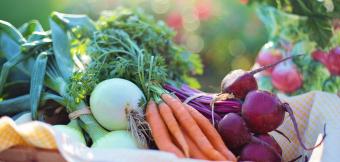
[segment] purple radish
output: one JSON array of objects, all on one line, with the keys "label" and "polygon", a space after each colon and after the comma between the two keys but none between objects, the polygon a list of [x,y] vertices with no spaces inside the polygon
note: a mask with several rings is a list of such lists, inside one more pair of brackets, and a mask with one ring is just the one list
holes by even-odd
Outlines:
[{"label": "purple radish", "polygon": [[244,145],[250,142],[252,136],[249,130],[246,125],[245,121],[242,117],[235,113],[229,113],[222,118],[218,124],[218,131],[220,134],[225,143],[231,150],[235,150],[240,148]]},{"label": "purple radish", "polygon": [[288,113],[293,123],[296,134],[301,146],[306,150],[312,150],[317,147],[321,144],[326,135],[324,129],[324,135],[322,141],[317,145],[311,148],[307,148],[302,141],[298,128],[297,123],[292,110],[288,103],[281,103],[277,96],[269,92],[265,91],[256,90],[249,93],[246,97],[244,102],[242,106],[242,110],[241,114],[250,130],[255,133],[262,134],[272,131],[278,128],[282,123],[284,119],[285,112]]},{"label": "purple radish", "polygon": [[260,143],[249,143],[241,150],[239,161],[247,161],[266,162],[281,162],[282,160],[282,158],[275,153],[276,152],[265,145],[264,145]]},{"label": "purple radish", "polygon": [[258,138],[263,141],[267,143],[273,147],[278,154],[282,156],[282,150],[280,146],[277,142],[271,135],[267,134],[259,134],[261,135],[257,135],[257,139]]},{"label": "purple radish", "polygon": [[276,152],[277,148],[275,148],[275,147],[272,140],[265,139],[263,139],[267,137],[261,137],[262,139],[252,136],[252,135],[242,117],[235,113],[228,113],[218,124],[218,131],[225,143],[233,152],[233,153],[238,154],[242,148],[244,146],[250,143],[255,143],[263,145],[267,147],[272,150],[276,155],[276,156],[281,158],[281,153],[280,155],[278,150],[278,152]]},{"label": "purple radish", "polygon": [[281,125],[284,119],[284,114],[285,112],[283,108],[280,108],[281,103],[280,100],[271,93],[270,92],[257,90],[258,91],[253,91],[248,94],[245,99],[245,101],[242,106],[242,115],[251,131],[255,133],[262,134],[275,130],[277,127]]},{"label": "purple radish", "polygon": [[245,71],[240,69],[234,70],[232,71],[223,78],[221,85],[221,89],[222,93],[229,93],[233,94],[236,98],[243,99],[245,98],[248,92],[255,90],[258,88],[256,80],[254,77],[254,74],[273,67],[282,62],[292,58],[293,57],[298,56],[302,56],[300,55],[293,55],[295,56],[290,56],[280,60],[280,61],[274,63],[269,65],[267,65],[251,71]]}]

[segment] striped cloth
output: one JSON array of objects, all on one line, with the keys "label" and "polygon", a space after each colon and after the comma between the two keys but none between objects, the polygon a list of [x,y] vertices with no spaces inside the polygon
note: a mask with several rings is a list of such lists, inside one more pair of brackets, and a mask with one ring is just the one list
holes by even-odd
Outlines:
[{"label": "striped cloth", "polygon": [[49,149],[55,149],[58,147],[57,146],[53,131],[51,130],[50,126],[44,123],[35,121],[19,125],[16,125],[12,119],[8,117],[3,117],[1,118],[0,119],[0,152],[13,146],[21,145],[24,146],[32,146],[40,148]]},{"label": "striped cloth", "polygon": [[[286,161],[292,160],[302,154],[304,158],[299,160],[304,161],[306,156],[310,161],[320,161],[327,162],[338,161],[337,152],[340,148],[340,99],[337,95],[318,91],[313,91],[298,96],[290,97],[282,95],[278,95],[281,100],[290,104],[294,112],[303,141],[307,147],[311,147],[315,145],[320,141],[323,134],[323,127],[326,122],[326,139],[322,145],[313,151],[306,151],[301,148],[298,141],[292,122],[287,113],[284,122],[278,129],[288,136],[292,143],[290,143],[282,136],[274,132],[271,133],[281,146],[283,151],[283,160]],[[316,160],[316,155],[319,153],[318,160]]]}]

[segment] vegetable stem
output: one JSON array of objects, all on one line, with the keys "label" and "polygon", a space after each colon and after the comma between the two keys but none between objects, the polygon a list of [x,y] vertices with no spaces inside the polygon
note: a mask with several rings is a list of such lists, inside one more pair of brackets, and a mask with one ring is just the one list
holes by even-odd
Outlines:
[{"label": "vegetable stem", "polygon": [[[101,127],[91,114],[87,115],[82,115],[79,117],[80,121],[80,125],[89,135],[93,141],[93,143],[98,140],[104,136],[108,133],[109,133],[108,131]],[[76,107],[75,109],[78,110],[83,108],[87,106],[86,105],[84,102],[80,102]]]}]

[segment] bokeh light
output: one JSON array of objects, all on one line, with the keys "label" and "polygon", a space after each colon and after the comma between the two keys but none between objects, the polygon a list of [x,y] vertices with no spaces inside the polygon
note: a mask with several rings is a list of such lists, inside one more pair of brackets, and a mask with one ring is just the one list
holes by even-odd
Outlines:
[{"label": "bokeh light", "polygon": [[47,30],[48,26],[48,16],[52,11],[56,11],[68,13],[85,14],[96,20],[103,10],[112,10],[118,7],[125,7],[141,9],[152,15],[157,19],[164,20],[177,34],[174,41],[182,44],[186,48],[201,55],[204,66],[205,73],[200,76],[196,76],[202,84],[207,85],[201,88],[206,91],[215,91],[219,89],[219,83],[221,78],[233,68],[243,68],[247,70],[252,66],[255,56],[267,38],[263,25],[256,16],[254,8],[249,6],[243,5],[248,1],[230,0],[227,1],[223,0],[57,0],[43,0],[39,1],[35,0],[2,0],[0,7],[0,19],[11,22],[17,27],[29,20],[36,19],[40,21]]}]

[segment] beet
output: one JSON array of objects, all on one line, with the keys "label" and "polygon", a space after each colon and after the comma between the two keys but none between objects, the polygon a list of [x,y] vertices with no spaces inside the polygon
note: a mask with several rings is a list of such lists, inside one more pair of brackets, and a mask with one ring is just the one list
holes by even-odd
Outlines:
[{"label": "beet", "polygon": [[303,83],[301,74],[299,72],[297,69],[297,68],[293,63],[287,64],[289,63],[284,63],[275,67],[272,73],[272,83],[275,88],[285,93],[291,93],[295,91],[301,87]]},{"label": "beet", "polygon": [[[256,61],[260,66],[264,66],[272,64],[282,59],[282,54],[280,50],[274,47],[274,43],[272,42],[268,42],[262,47],[257,57]],[[271,74],[273,68],[268,68],[265,72],[264,74]]]},{"label": "beet", "polygon": [[285,112],[289,112],[288,113],[293,123],[296,134],[301,146],[306,150],[311,150],[320,145],[323,141],[326,135],[324,129],[324,135],[322,141],[316,146],[311,148],[307,148],[302,141],[298,128],[298,126],[292,110],[288,103],[282,103],[275,95],[269,92],[265,91],[256,90],[248,93],[242,106],[242,115],[249,129],[254,133],[263,134],[274,130],[281,125],[284,119]]},{"label": "beet", "polygon": [[257,135],[257,139],[258,138],[263,141],[267,143],[274,148],[277,153],[282,156],[282,150],[280,146],[277,142],[271,135],[267,134],[259,134],[261,135]]},{"label": "beet", "polygon": [[245,121],[242,117],[235,113],[229,113],[222,118],[218,124],[218,131],[227,146],[232,150],[236,150],[240,148],[244,145],[250,142],[252,136],[249,130],[246,125]]},{"label": "beet", "polygon": [[265,145],[258,143],[253,143],[253,142],[246,145],[241,152],[240,155],[239,161],[247,161],[266,162],[281,162],[282,160],[282,158],[276,154],[275,154],[274,150],[271,149]]},{"label": "beet", "polygon": [[302,56],[300,55],[293,55],[295,56],[290,56],[280,60],[280,61],[274,63],[269,65],[267,65],[251,71],[250,72],[239,69],[238,70],[234,70],[225,76],[222,81],[221,85],[221,89],[222,93],[229,93],[233,94],[236,98],[243,99],[245,98],[248,93],[249,92],[253,90],[257,90],[258,86],[257,85],[256,79],[254,78],[254,74],[275,66],[276,65],[293,57],[298,56]]}]

